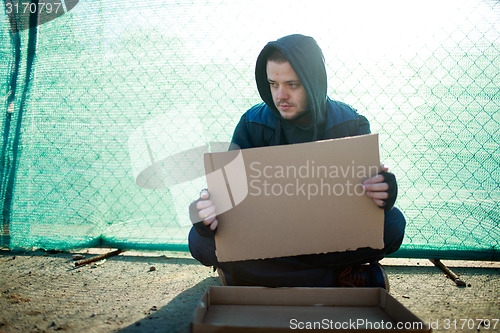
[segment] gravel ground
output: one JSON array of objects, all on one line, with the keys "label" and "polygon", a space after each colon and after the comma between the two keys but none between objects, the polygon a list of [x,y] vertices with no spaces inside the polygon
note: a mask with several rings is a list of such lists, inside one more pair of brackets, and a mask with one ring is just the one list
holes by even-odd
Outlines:
[{"label": "gravel ground", "polygon": [[[0,250],[0,332],[49,332],[56,331],[79,332],[189,332],[189,326],[195,307],[208,286],[220,284],[217,274],[207,267],[201,265],[184,252],[142,252],[128,251],[102,261],[75,268],[73,256],[79,254],[88,258],[111,251],[108,249],[87,249],[82,251],[53,253],[38,251],[16,253]],[[385,259],[382,263],[385,267],[389,277],[392,295],[438,332],[500,332],[500,321],[493,327],[500,317],[500,262],[443,261],[469,285],[460,289],[428,260],[404,259]]]}]

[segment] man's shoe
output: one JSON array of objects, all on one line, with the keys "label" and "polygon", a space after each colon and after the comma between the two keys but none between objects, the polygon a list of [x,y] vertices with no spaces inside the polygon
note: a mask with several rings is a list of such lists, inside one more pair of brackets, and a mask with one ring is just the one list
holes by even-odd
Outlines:
[{"label": "man's shoe", "polygon": [[389,291],[389,284],[387,276],[382,266],[378,263],[372,263],[368,265],[352,266],[346,267],[340,274],[338,278],[338,283],[339,287],[374,287],[383,288]]}]

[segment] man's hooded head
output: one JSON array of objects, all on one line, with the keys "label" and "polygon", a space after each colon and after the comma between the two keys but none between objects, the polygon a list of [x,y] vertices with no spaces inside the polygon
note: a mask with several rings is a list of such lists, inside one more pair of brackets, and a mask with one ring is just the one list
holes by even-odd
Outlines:
[{"label": "man's hooded head", "polygon": [[266,70],[269,57],[274,54],[279,50],[295,72],[305,89],[307,96],[307,103],[311,121],[308,127],[313,129],[314,136],[317,136],[317,126],[324,121],[327,96],[327,80],[323,54],[315,40],[312,37],[296,34],[283,37],[266,45],[258,56],[255,73],[258,90],[263,100],[267,105],[280,119],[281,115],[274,102],[271,91]]}]

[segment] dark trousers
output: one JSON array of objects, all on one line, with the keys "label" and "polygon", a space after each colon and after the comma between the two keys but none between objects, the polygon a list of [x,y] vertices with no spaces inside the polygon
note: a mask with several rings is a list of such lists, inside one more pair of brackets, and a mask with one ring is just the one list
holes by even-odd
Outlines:
[{"label": "dark trousers", "polygon": [[193,227],[189,234],[189,248],[192,256],[204,265],[219,268],[224,272],[228,285],[256,285],[272,287],[292,287],[296,286],[307,287],[326,287],[335,286],[339,271],[346,267],[379,261],[387,255],[398,250],[403,240],[406,223],[404,216],[398,208],[394,207],[385,212],[384,227],[384,248],[380,250],[369,248],[361,248],[354,251],[339,252],[266,259],[231,262],[218,262],[215,252],[215,241],[213,237],[201,237]]}]

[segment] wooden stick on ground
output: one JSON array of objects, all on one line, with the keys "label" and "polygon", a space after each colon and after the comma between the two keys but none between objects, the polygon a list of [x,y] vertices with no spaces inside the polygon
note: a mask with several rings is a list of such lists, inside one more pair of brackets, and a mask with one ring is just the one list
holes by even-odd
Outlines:
[{"label": "wooden stick on ground", "polygon": [[88,264],[94,262],[102,260],[109,257],[117,255],[123,252],[125,252],[125,250],[117,249],[119,250],[117,250],[104,254],[91,258],[79,261],[75,263],[75,267],[77,267]]},{"label": "wooden stick on ground", "polygon": [[430,259],[430,260],[434,265],[442,270],[450,279],[454,281],[457,286],[462,287],[466,286],[466,283],[462,280],[452,271],[439,260],[441,259]]}]

